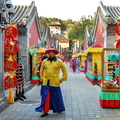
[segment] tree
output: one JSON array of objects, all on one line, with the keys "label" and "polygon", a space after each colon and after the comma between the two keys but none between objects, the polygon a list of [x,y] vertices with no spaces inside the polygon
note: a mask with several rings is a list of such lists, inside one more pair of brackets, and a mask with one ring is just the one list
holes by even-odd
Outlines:
[{"label": "tree", "polygon": [[[94,28],[95,18],[92,18],[92,16],[88,16],[88,18],[87,18],[84,16],[81,17],[83,18],[79,19],[81,20],[72,24],[68,24],[67,26],[68,36],[71,41],[75,41],[79,40],[81,44],[82,45],[84,41],[84,36],[86,28],[87,26],[89,29],[93,29]],[[75,43],[73,42],[72,42],[73,44]]]},{"label": "tree", "polygon": [[46,27],[48,22],[48,19],[46,17],[42,17],[42,15],[39,19],[40,26],[42,27]]}]

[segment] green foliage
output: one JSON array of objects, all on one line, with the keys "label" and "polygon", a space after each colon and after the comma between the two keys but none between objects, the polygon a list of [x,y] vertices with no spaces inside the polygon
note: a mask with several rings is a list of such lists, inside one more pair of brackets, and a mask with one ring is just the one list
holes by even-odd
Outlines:
[{"label": "green foliage", "polygon": [[60,22],[62,27],[65,27],[70,24],[74,24],[75,23],[71,20],[73,19],[63,20],[56,18],[52,18],[42,17],[42,15],[39,19],[40,24],[42,27],[46,27],[47,25],[48,24],[52,22],[59,21]]},{"label": "green foliage", "polygon": [[81,21],[76,22],[72,25],[68,25],[67,29],[68,33],[68,35],[69,39],[74,41],[75,39],[80,41],[81,45],[84,41],[84,36],[86,28],[87,26],[89,30],[90,29],[93,29],[94,28],[95,18],[90,17],[90,15],[87,19],[85,16],[81,16],[83,17],[79,20]]},{"label": "green foliage", "polygon": [[66,22],[65,24],[66,21],[56,18],[52,18],[42,17],[42,15],[39,19],[39,20],[41,27],[46,27],[47,25],[48,24],[52,22],[58,21],[62,24],[60,25],[64,27],[65,25],[66,27]]}]

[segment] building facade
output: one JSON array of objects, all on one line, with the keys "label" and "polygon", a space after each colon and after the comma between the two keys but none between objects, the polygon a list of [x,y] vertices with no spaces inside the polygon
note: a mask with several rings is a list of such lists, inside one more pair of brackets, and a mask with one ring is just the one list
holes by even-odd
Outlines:
[{"label": "building facade", "polygon": [[104,3],[100,2],[97,10],[97,14],[95,26],[94,30],[93,35],[92,41],[96,44],[98,44],[102,46],[104,48],[114,48],[114,44],[115,40],[119,39],[119,38],[118,34],[117,36],[115,30],[116,24],[117,26],[116,20],[120,15],[120,10],[119,12],[120,7],[116,6],[106,6],[102,4]]}]

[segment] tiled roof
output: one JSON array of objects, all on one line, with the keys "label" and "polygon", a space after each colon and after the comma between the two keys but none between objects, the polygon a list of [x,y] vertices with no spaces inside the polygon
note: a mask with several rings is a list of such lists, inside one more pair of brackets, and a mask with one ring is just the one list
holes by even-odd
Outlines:
[{"label": "tiled roof", "polygon": [[32,5],[27,6],[23,6],[22,4],[22,6],[18,5],[14,6],[15,13],[11,20],[11,22],[15,23],[13,24],[22,25],[26,25],[26,23],[30,21],[36,13],[38,17],[37,11],[35,6],[35,2],[33,0],[31,4]]},{"label": "tiled roof", "polygon": [[64,34],[59,34],[61,35],[54,35],[55,40],[69,40],[64,37]]},{"label": "tiled roof", "polygon": [[116,18],[120,17],[120,6],[108,6],[102,5],[104,4],[100,1],[98,9],[98,11],[104,20],[108,22],[109,23],[115,23],[116,22]]},{"label": "tiled roof", "polygon": [[60,23],[49,23],[48,26],[60,26],[62,24]]}]

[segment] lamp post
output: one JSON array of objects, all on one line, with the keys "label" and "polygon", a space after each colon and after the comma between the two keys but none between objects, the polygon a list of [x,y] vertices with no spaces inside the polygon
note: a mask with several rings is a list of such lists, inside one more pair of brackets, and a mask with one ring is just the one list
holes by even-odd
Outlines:
[{"label": "lamp post", "polygon": [[4,86],[3,88],[4,84],[4,33],[3,35],[4,31],[4,30],[9,23],[10,25],[10,20],[12,16],[14,13],[13,5],[12,4],[11,0],[0,0],[0,66],[1,64],[0,69],[0,101],[2,101],[5,97],[4,90]]}]

